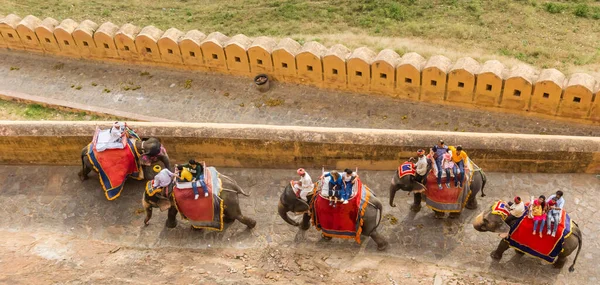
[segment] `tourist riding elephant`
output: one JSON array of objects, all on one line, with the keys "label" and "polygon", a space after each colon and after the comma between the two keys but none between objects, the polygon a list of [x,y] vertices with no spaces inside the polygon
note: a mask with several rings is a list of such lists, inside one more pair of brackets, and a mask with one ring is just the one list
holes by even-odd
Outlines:
[{"label": "tourist riding elephant", "polygon": [[[422,193],[426,188],[426,186],[416,181],[415,175],[405,175],[401,178],[397,169],[390,185],[389,205],[392,207],[396,207],[394,200],[397,191],[400,190],[414,193],[414,202],[410,208],[413,212],[417,212],[421,210]],[[470,186],[471,193],[467,200],[465,207],[468,209],[477,209],[477,201],[476,196],[481,190],[481,196],[484,197],[485,195],[483,192],[487,179],[483,171],[474,171],[472,182]],[[430,160],[428,160],[428,166],[425,176],[426,178],[432,169],[432,164]],[[434,210],[436,217],[442,217],[443,213]],[[450,217],[455,218],[461,213],[451,213]]]},{"label": "tourist riding elephant", "polygon": [[[473,227],[480,232],[497,232],[501,233],[506,231],[502,228],[506,225],[511,227],[517,223],[519,219],[511,215],[509,215],[503,220],[501,215],[493,214],[492,210],[497,201],[490,205],[487,209],[476,217],[473,223]],[[575,264],[582,246],[582,232],[574,221],[570,229],[572,233],[566,237],[563,244],[563,248],[553,266],[557,268],[562,268],[567,261],[567,257],[577,249],[577,252],[572,264],[569,268],[569,272],[573,272]],[[504,252],[509,249],[509,243],[503,238],[496,249],[490,254],[493,259],[498,260],[502,258]],[[522,251],[516,251],[518,254],[523,255]]]},{"label": "tourist riding elephant", "polygon": [[[155,160],[162,162],[165,168],[170,169],[170,163],[169,158],[166,152],[161,150],[162,145],[158,139],[154,138],[150,138],[146,140],[134,140],[135,148],[139,151],[141,151],[140,156],[142,163],[142,167],[144,178],[149,180],[153,178],[151,163]],[[81,153],[82,169],[78,174],[78,175],[82,181],[88,179],[88,174],[93,170],[95,170],[89,159],[85,159],[88,152],[88,145],[82,149]],[[144,159],[149,160],[144,164]]]},{"label": "tourist riding elephant", "polygon": [[[255,220],[243,215],[239,203],[238,194],[241,194],[247,197],[249,196],[237,183],[234,179],[222,174],[219,174],[222,184],[221,185],[222,189],[219,197],[223,200],[223,222],[230,223],[237,220],[245,225],[250,229],[254,228],[256,224]],[[160,195],[149,196],[145,190],[144,192],[142,203],[146,213],[147,214],[143,224],[148,225],[152,215],[153,208],[159,208],[168,207],[168,217],[165,226],[169,228],[173,228],[177,226],[177,221],[176,217],[178,212],[174,199],[174,196],[171,191],[169,197],[165,198],[164,192]]]},{"label": "tourist riding elephant", "polygon": [[[310,224],[309,205],[305,201],[298,198],[294,192],[292,186],[288,184],[281,195],[278,207],[278,212],[282,219],[292,226],[298,226],[303,230],[309,230]],[[363,218],[364,222],[362,226],[362,233],[371,237],[376,244],[377,244],[378,250],[385,250],[389,244],[387,240],[380,234],[376,231],[379,225],[382,217],[382,204],[378,198],[372,195],[370,199]],[[299,213],[303,214],[301,224],[297,223],[288,216],[288,212]],[[308,195],[306,200],[311,201],[313,195]],[[332,238],[323,236],[323,238],[328,240]]]}]

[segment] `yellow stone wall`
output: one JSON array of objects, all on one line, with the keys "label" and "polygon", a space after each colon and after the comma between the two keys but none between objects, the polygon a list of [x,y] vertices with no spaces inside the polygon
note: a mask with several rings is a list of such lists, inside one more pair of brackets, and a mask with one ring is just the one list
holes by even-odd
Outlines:
[{"label": "yellow stone wall", "polygon": [[[65,56],[105,61],[117,61],[135,64],[163,66],[180,69],[209,71],[253,77],[260,73],[264,73],[274,80],[314,85],[325,88],[367,93],[372,92],[411,100],[463,106],[515,113],[526,113],[537,116],[598,124],[600,120],[600,96],[590,96],[591,92],[598,92],[580,84],[568,85],[564,82],[568,77],[555,70],[527,76],[518,74],[507,76],[497,72],[452,69],[456,64],[439,55],[426,59],[411,53],[408,60],[392,51],[377,53],[364,47],[351,51],[339,44],[333,53],[313,42],[302,45],[291,39],[276,41],[267,37],[248,38],[248,41],[229,42],[231,38],[217,32],[208,35],[196,30],[171,34],[162,38],[163,32],[151,26],[142,28],[128,23],[119,28],[110,22],[97,25],[87,19],[79,23],[68,18],[60,23],[50,17],[41,21],[32,15],[24,18],[11,14],[0,18],[0,49],[23,50],[42,52],[47,55]],[[471,61],[471,66],[479,64]]]},{"label": "yellow stone wall", "polygon": [[[598,173],[600,169],[600,138],[584,137],[474,133],[447,133],[435,131],[386,130],[354,129],[350,132],[346,129],[288,126],[219,124],[168,122],[128,122],[130,126],[142,137],[157,137],[163,144],[174,163],[186,161],[192,157],[201,158],[211,165],[219,167],[270,168],[318,168],[322,167],[342,169],[348,167],[369,170],[395,170],[401,162],[414,155],[415,149],[431,147],[431,138],[445,136],[447,143],[454,144],[460,141],[469,141],[468,155],[485,171],[510,172],[566,173]],[[81,149],[90,142],[96,127],[109,128],[113,122],[88,122],[0,121],[0,164],[25,164],[80,165]],[[40,151],[40,149],[52,149],[52,151]],[[197,139],[200,132],[203,139]],[[511,145],[520,145],[512,149]]]}]

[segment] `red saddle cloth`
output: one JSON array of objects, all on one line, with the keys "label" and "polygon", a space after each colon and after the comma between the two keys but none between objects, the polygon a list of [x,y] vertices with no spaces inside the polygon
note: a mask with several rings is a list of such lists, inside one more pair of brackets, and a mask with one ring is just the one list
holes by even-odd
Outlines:
[{"label": "red saddle cloth", "polygon": [[325,236],[352,239],[356,237],[357,229],[357,220],[359,212],[359,207],[356,201],[357,197],[356,196],[350,199],[348,204],[345,204],[338,202],[335,207],[329,205],[329,200],[323,197],[318,193],[314,202],[314,208],[316,216],[315,218],[315,222],[321,229]]},{"label": "red saddle cloth", "polygon": [[122,190],[125,182],[128,177],[140,180],[139,174],[140,170],[137,151],[133,141],[127,140],[126,148],[120,149],[109,149],[102,152],[96,151],[93,143],[88,144],[87,157],[95,169],[99,174],[99,179],[108,200],[113,200],[120,196]]},{"label": "red saddle cloth", "polygon": [[[176,184],[173,188],[173,193],[177,208],[183,218],[189,220],[193,227],[198,228],[206,228],[218,230],[222,229],[220,224],[218,222],[222,219],[219,216],[219,209],[222,200],[218,197],[218,193],[214,193],[214,181],[219,181],[215,177],[217,174],[212,167],[205,169],[204,174],[205,181],[208,188],[209,197],[204,197],[204,191],[199,182],[198,184],[199,199],[194,199],[195,195],[192,188],[179,189]],[[219,201],[215,204],[217,198]],[[220,185],[215,186],[220,188]]]},{"label": "red saddle cloth", "polygon": [[449,188],[446,187],[446,181],[450,178],[446,177],[442,177],[442,190],[439,189],[437,182],[437,178],[433,170],[429,172],[427,178],[426,189],[425,193],[427,206],[437,211],[446,212],[460,212],[464,206],[470,194],[470,186],[471,174],[469,169],[465,168],[465,179],[462,187],[454,187],[454,181],[452,177],[448,182],[451,187]]},{"label": "red saddle cloth", "polygon": [[314,225],[319,230],[321,230],[324,236],[348,239],[355,239],[356,243],[361,243],[361,236],[363,219],[370,196],[370,190],[358,179],[355,181],[357,190],[355,195],[349,199],[348,204],[336,203],[336,207],[329,205],[330,201],[320,193],[316,189],[321,189],[321,181],[315,186],[315,194],[312,200],[310,209]]},{"label": "red saddle cloth", "polygon": [[538,231],[536,235],[532,235],[534,222],[531,218],[528,217],[526,212],[511,229],[509,237],[506,239],[512,247],[516,248],[521,251],[544,260],[551,263],[555,262],[559,254],[562,250],[564,239],[570,235],[571,231],[571,220],[568,214],[564,210],[561,213],[561,219],[555,237],[546,234],[548,225],[545,225],[542,231],[542,236],[541,239]]}]

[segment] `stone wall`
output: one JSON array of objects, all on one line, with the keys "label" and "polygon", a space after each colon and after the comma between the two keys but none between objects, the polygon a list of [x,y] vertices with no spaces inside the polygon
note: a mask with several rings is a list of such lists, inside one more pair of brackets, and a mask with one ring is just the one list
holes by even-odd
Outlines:
[{"label": "stone wall", "polygon": [[327,48],[316,42],[309,42],[303,45],[289,38],[279,41],[266,37],[249,38],[244,35],[227,36],[217,32],[208,35],[196,30],[185,32],[172,28],[164,32],[152,26],[142,28],[128,23],[120,27],[108,22],[100,25],[88,20],[78,23],[70,19],[59,22],[51,18],[41,20],[31,15],[24,18],[12,14],[0,19],[0,48],[26,51],[78,58],[162,66],[175,68],[218,72],[249,77],[265,72],[274,80],[307,84],[325,88],[382,94],[411,100],[489,109],[506,112],[534,114],[539,116],[587,122],[600,122],[600,85],[598,80],[586,74],[576,74],[566,76],[556,69],[537,70],[527,65],[519,65],[509,69],[494,59],[481,64],[471,58],[462,58],[454,62],[443,56],[433,56],[427,60],[415,53],[409,53],[401,56],[392,50],[385,49],[378,53],[364,47],[351,51],[342,45],[337,45]]},{"label": "stone wall", "polygon": [[[418,148],[429,149],[438,139],[443,138],[449,145],[462,144],[469,155],[478,165],[488,171],[508,172],[577,173],[600,173],[600,138],[584,137],[470,133],[451,133],[431,131],[417,131],[297,127],[293,126],[249,125],[155,122],[149,123],[141,122],[129,124],[143,137],[157,137],[163,142],[171,158],[179,162],[194,158],[206,160],[208,164],[221,167],[265,168],[295,168],[299,167],[316,168],[322,167],[339,169],[356,167],[371,170],[392,170],[415,153]],[[110,122],[52,122],[0,121],[0,164],[33,164],[80,165],[80,150],[90,142],[97,124],[106,129],[111,126]]]}]

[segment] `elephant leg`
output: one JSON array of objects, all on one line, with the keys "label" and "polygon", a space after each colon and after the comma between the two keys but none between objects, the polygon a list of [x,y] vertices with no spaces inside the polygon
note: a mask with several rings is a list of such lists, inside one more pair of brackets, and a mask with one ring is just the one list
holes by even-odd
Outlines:
[{"label": "elephant leg", "polygon": [[507,241],[501,240],[496,250],[492,252],[491,252],[490,256],[495,260],[500,260],[502,257],[504,252],[509,249],[509,245]]},{"label": "elephant leg", "polygon": [[413,198],[414,196],[414,201],[413,205],[410,206],[411,211],[415,212],[419,212],[421,209],[422,194],[420,193],[414,193]]},{"label": "elephant leg", "polygon": [[224,214],[223,219],[224,223],[225,223],[229,224],[234,222],[235,220],[234,218],[230,217],[226,214]]},{"label": "elephant leg", "polygon": [[515,249],[514,251],[516,252],[514,253],[520,257],[524,256],[524,253],[520,251]]},{"label": "elephant leg", "polygon": [[378,247],[376,248],[380,251],[382,251],[388,248],[389,244],[389,242],[380,234],[376,231],[373,231],[370,236],[377,245]]},{"label": "elephant leg", "polygon": [[89,178],[88,175],[92,170],[92,168],[90,164],[89,166],[87,162],[86,164],[86,160],[83,156],[81,157],[82,163],[82,169],[78,174],[79,177],[81,181],[84,181],[88,179]]},{"label": "elephant leg", "polygon": [[305,231],[309,229],[310,227],[310,216],[306,213],[304,213],[302,219],[300,226],[300,229]]},{"label": "elephant leg", "polygon": [[459,212],[453,212],[449,214],[449,218],[454,219],[459,218],[461,213]]},{"label": "elephant leg", "polygon": [[176,217],[178,212],[176,207],[174,205],[170,207],[168,211],[168,217],[165,226],[168,228],[175,228],[177,225],[177,221]]},{"label": "elephant leg", "polygon": [[434,216],[436,219],[440,219],[444,218],[445,215],[444,212],[440,212],[440,211],[433,210],[434,212]]},{"label": "elephant leg", "polygon": [[146,216],[144,220],[144,225],[147,226],[149,225],[149,220],[151,219],[153,210],[151,206],[146,200],[146,193],[144,192],[142,200],[142,204],[146,214]]},{"label": "elephant leg", "polygon": [[553,267],[559,269],[563,268],[567,260],[567,256],[565,256],[561,254],[560,253],[556,261],[553,265]]},{"label": "elephant leg", "polygon": [[478,204],[475,196],[473,196],[466,202],[468,203],[464,206],[468,209],[472,210],[477,209]]},{"label": "elephant leg", "polygon": [[240,214],[235,219],[237,220],[248,227],[250,229],[254,228],[256,226],[256,222],[255,220],[248,217],[246,217]]}]

